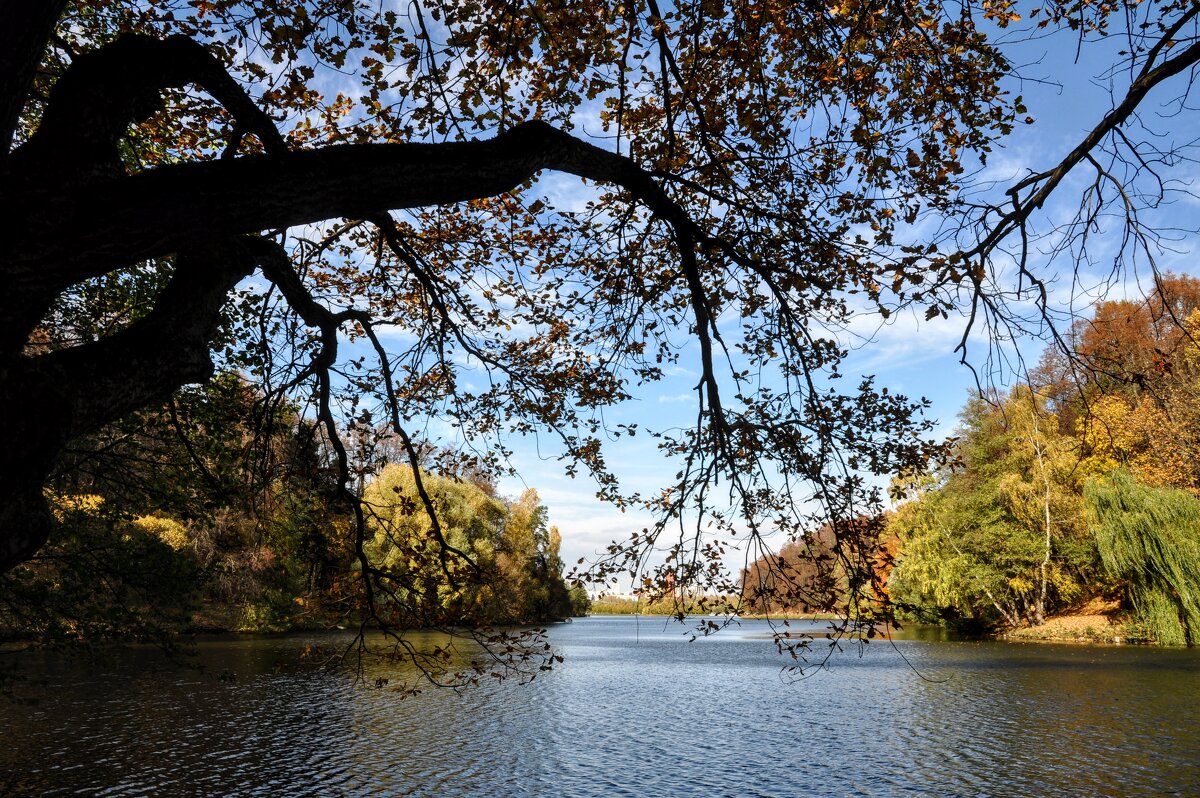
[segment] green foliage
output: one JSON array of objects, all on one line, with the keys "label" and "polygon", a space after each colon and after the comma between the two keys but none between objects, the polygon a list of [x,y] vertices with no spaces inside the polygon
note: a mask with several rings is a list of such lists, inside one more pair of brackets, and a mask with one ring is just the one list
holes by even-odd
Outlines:
[{"label": "green foliage", "polygon": [[483,596],[471,562],[481,571],[491,570],[495,560],[495,544],[504,528],[505,505],[470,483],[425,473],[422,482],[436,512],[443,541],[459,554],[447,554],[434,535],[434,530],[417,489],[414,474],[410,469],[394,466],[386,468],[363,493],[373,538],[366,547],[372,562],[390,578],[389,605],[397,623],[408,625],[444,624],[453,616],[478,617]]},{"label": "green foliage", "polygon": [[1034,376],[1040,388],[1019,387],[1005,401],[990,404],[975,396],[965,410],[954,462],[908,486],[914,499],[898,508],[890,524],[902,541],[890,585],[893,599],[919,617],[978,619],[986,623],[1035,624],[1044,616],[1037,606],[1044,577],[1047,613],[1076,599],[1108,596],[1116,586],[1124,589],[1134,610],[1129,637],[1171,644],[1196,642],[1200,575],[1200,486],[1200,419],[1194,403],[1200,372],[1196,333],[1200,330],[1200,280],[1167,274],[1145,300],[1100,303],[1091,319],[1077,321],[1071,337],[1073,352],[1048,351]]},{"label": "green foliage", "polygon": [[581,583],[576,582],[569,589],[568,594],[571,608],[570,615],[573,617],[584,617],[589,614],[592,608],[592,601],[586,589]]},{"label": "green foliage", "polygon": [[627,598],[608,596],[601,596],[591,602],[590,613],[600,615],[626,615],[649,614],[639,601]]},{"label": "green foliage", "polygon": [[646,595],[639,598],[629,598],[618,596],[602,595],[591,602],[590,613],[600,615],[641,615],[675,617],[681,619],[685,617],[726,616],[738,614],[740,608],[744,608],[737,595],[694,595],[669,593],[652,598]]},{"label": "green foliage", "polygon": [[1166,645],[1194,645],[1200,637],[1200,501],[1185,491],[1140,485],[1127,470],[1120,469],[1104,477],[1090,480],[1085,487],[1084,493],[1104,567],[1112,576],[1125,581],[1139,623],[1151,639]]},{"label": "green foliage", "polygon": [[79,644],[90,646],[118,640],[170,644],[176,634],[187,626],[196,603],[200,566],[190,550],[172,547],[167,540],[177,530],[169,523],[133,523],[106,506],[101,496],[54,496],[55,528],[51,542],[29,563],[0,576],[0,641],[31,640],[50,645]]},{"label": "green foliage", "polygon": [[[162,411],[140,413],[78,445],[62,465],[54,498],[58,521],[53,541],[38,558],[0,578],[0,636],[50,642],[128,639],[165,641],[188,628],[271,631],[339,623],[360,606],[361,594],[352,568],[353,526],[349,504],[340,494],[318,431],[286,405],[269,406],[237,375],[224,374],[206,386],[179,393]],[[535,621],[564,618],[586,603],[573,599],[561,576],[560,535],[547,525],[547,510],[533,490],[510,503],[497,498],[486,483],[425,476],[448,544],[466,555],[443,562],[408,468],[389,468],[367,490],[373,530],[372,555],[398,582],[388,604],[399,623],[410,626]]]},{"label": "green foliage", "polygon": [[955,461],[908,486],[912,500],[896,509],[889,528],[901,539],[901,550],[888,585],[893,600],[910,614],[921,618],[1014,626],[1041,623],[1047,613],[1078,598],[1096,568],[1095,553],[1083,522],[1077,450],[1072,440],[1059,434],[1057,421],[1028,388],[1018,388],[999,406],[976,396],[963,411]]},{"label": "green foliage", "polygon": [[[39,640],[164,637],[190,626],[258,631],[337,622],[350,608],[341,576],[350,563],[348,504],[337,495],[336,483],[316,430],[287,403],[270,404],[239,375],[224,373],[203,386],[184,389],[161,407],[136,413],[94,435],[77,440],[59,464],[52,497],[58,522],[44,555],[4,577],[7,604],[0,617],[3,635]],[[155,629],[149,628],[140,594],[152,595],[165,616]],[[85,314],[81,310],[65,329],[84,329]],[[142,584],[158,574],[168,575],[158,586]]]},{"label": "green foliage", "polygon": [[366,547],[369,557],[387,578],[379,585],[393,624],[423,626],[462,623],[503,624],[565,618],[571,614],[572,599],[561,575],[562,564],[558,551],[561,540],[556,529],[546,527],[547,512],[534,490],[527,490],[516,502],[504,503],[473,482],[421,472],[421,482],[438,522],[436,531],[418,488],[415,473],[408,467],[388,466],[363,492],[372,536]]}]

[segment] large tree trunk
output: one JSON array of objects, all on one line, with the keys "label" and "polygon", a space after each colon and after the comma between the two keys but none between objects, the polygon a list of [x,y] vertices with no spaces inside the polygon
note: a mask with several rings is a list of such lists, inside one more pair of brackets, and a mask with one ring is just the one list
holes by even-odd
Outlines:
[{"label": "large tree trunk", "polygon": [[0,458],[0,574],[28,559],[46,542],[51,526],[50,514],[43,496],[44,482],[66,440],[66,426],[62,421],[69,417],[69,402],[55,382],[21,368],[22,363],[0,366],[0,413],[7,422],[8,430]]},{"label": "large tree trunk", "polygon": [[42,488],[65,445],[72,439],[95,430],[157,400],[163,400],[181,385],[208,380],[214,368],[208,351],[230,289],[253,269],[253,262],[237,240],[195,248],[177,258],[175,273],[149,314],[120,333],[91,344],[31,357],[23,355],[0,360],[0,414],[9,421],[9,433],[0,460],[0,574],[31,557],[46,541],[52,523]]},{"label": "large tree trunk", "polygon": [[[499,195],[549,168],[621,186],[680,233],[685,265],[695,243],[714,243],[645,171],[628,159],[585,143],[540,121],[519,125],[492,139],[441,144],[365,144],[290,153],[273,124],[206,49],[186,39],[128,36],[78,57],[52,89],[36,133],[10,154],[11,128],[0,147],[0,409],[10,426],[9,444],[0,459],[0,573],[31,556],[45,542],[51,521],[41,488],[66,442],[167,396],[183,384],[207,379],[213,369],[207,350],[229,290],[261,261],[264,248],[249,244],[245,236],[339,217],[372,218],[386,210],[446,204]],[[124,175],[118,147],[127,128],[155,111],[163,90],[193,84],[205,89],[236,120],[234,143],[247,131],[262,141],[267,154],[172,165]],[[176,257],[174,276],[148,316],[114,336],[62,351],[38,354],[27,352],[30,337],[58,296],[80,282],[154,259]],[[0,78],[0,123],[11,126],[27,98],[31,78],[65,3],[0,0],[0,43],[16,48],[0,55],[7,70]],[[298,281],[283,293],[307,322],[313,300]]]},{"label": "large tree trunk", "polygon": [[4,161],[9,152],[18,121],[34,80],[36,69],[57,22],[67,4],[67,0],[0,0],[0,164]]}]

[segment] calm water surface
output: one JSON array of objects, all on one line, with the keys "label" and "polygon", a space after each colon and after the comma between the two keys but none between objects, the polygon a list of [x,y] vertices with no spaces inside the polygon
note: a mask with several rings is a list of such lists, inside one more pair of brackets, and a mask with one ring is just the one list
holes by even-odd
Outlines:
[{"label": "calm water surface", "polygon": [[[487,685],[461,694],[438,689],[410,697],[295,664],[297,648],[306,643],[337,643],[329,636],[213,641],[200,645],[206,672],[155,668],[147,652],[127,652],[119,663],[85,669],[45,657],[27,661],[47,677],[34,706],[0,702],[0,795],[229,796],[638,796],[698,796],[1200,796],[1200,655],[1194,651],[921,641],[871,644],[862,657],[854,646],[833,658],[832,668],[796,684],[785,681],[766,624],[753,621],[691,644],[677,624],[625,617],[585,619],[551,628],[551,638],[567,662],[529,685]],[[237,674],[233,683],[216,678],[223,670]]]}]

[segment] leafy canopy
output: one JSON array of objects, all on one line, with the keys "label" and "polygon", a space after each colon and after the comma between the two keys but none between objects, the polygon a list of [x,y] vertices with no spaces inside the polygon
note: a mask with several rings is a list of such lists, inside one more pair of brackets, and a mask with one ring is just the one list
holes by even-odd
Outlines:
[{"label": "leafy canopy", "polygon": [[1200,637],[1200,501],[1184,491],[1139,485],[1126,470],[1117,470],[1105,477],[1088,481],[1084,492],[1104,566],[1112,576],[1127,580],[1137,617],[1145,627],[1149,637],[1162,643],[1195,645]]},{"label": "leafy canopy", "polygon": [[[0,4],[0,50],[7,59],[0,88],[0,256],[10,288],[0,300],[1,410],[22,421],[1,474],[4,570],[32,556],[49,532],[42,486],[65,445],[212,373],[214,358],[310,408],[336,457],[345,500],[356,505],[356,544],[365,583],[393,580],[369,555],[367,512],[352,489],[359,461],[346,443],[384,419],[411,461],[414,487],[435,538],[445,541],[413,440],[425,425],[450,432],[462,454],[451,468],[503,469],[507,436],[547,429],[559,438],[567,472],[589,472],[606,500],[653,510],[657,523],[614,545],[595,575],[641,571],[652,551],[666,560],[651,582],[736,592],[723,559],[731,544],[780,531],[794,538],[823,525],[874,563],[854,519],[875,513],[880,499],[867,476],[917,470],[939,449],[925,440],[920,403],[840,374],[857,316],[918,307],[930,318],[968,303],[973,321],[1008,319],[991,258],[1018,239],[1018,298],[1045,291],[1027,261],[1029,219],[1069,172],[1117,136],[1146,94],[1198,59],[1193,2],[1046,5],[1034,28],[1067,28],[1088,39],[1118,28],[1130,38],[1128,94],[1058,166],[1020,180],[1001,205],[962,197],[971,172],[1026,111],[1001,83],[1013,68],[990,35],[1021,21],[1014,4],[869,0],[818,4],[759,2],[532,3],[324,0],[254,5],[223,0],[56,1]],[[683,363],[698,371],[695,421],[649,432],[679,469],[654,496],[625,490],[605,459],[604,440],[645,431],[606,423],[605,411]],[[87,339],[56,334],[97,302],[98,282],[132,283],[125,296],[143,303]],[[931,213],[951,231],[917,241],[912,226]],[[587,182],[579,195],[544,177],[550,171]],[[460,566],[473,571],[470,554],[447,543],[441,551]]]}]

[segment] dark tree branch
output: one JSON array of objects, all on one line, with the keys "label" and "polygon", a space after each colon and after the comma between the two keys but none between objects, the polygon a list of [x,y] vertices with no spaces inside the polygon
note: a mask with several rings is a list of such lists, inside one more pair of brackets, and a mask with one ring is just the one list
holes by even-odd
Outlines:
[{"label": "dark tree branch", "polygon": [[[430,523],[430,530],[437,544],[442,570],[453,587],[458,582],[451,569],[449,556],[453,555],[472,567],[479,576],[480,568],[471,556],[450,544],[446,538],[432,498],[426,488],[419,466],[419,456],[410,437],[400,422],[399,406],[395,393],[395,385],[387,355],[376,335],[369,314],[351,309],[335,314],[314,300],[293,267],[287,253],[276,243],[260,238],[247,238],[245,244],[263,269],[264,275],[277,286],[291,307],[309,325],[321,332],[322,346],[312,365],[304,371],[317,375],[321,388],[320,400],[322,416],[332,417],[329,406],[328,371],[336,356],[338,330],[343,323],[352,322],[361,326],[375,348],[389,401],[392,425],[403,444],[413,473],[415,486]],[[364,568],[364,576],[371,574],[365,550],[365,526],[356,530],[356,552]],[[328,425],[330,436],[338,436],[336,425]],[[354,503],[361,504],[361,498],[350,496]]]},{"label": "dark tree branch", "polygon": [[[1157,66],[1153,66],[1153,61],[1176,30],[1200,11],[1199,7],[1189,10],[1176,26],[1162,36],[1150,51],[1143,68],[1128,89],[1124,98],[1052,169],[1029,176],[1008,190],[1013,208],[1002,216],[979,243],[963,255],[966,259],[988,255],[1012,232],[1024,226],[1033,212],[1042,207],[1070,171],[1093,152],[1108,135],[1125,124],[1141,104],[1149,92],[1162,82],[1200,63],[1200,42],[1194,43]],[[1021,198],[1020,192],[1035,185],[1039,187],[1026,198]]]},{"label": "dark tree branch", "polygon": [[117,145],[131,124],[142,122],[161,107],[161,91],[193,84],[207,90],[235,120],[234,142],[240,141],[244,131],[256,134],[269,154],[285,153],[287,145],[270,119],[207,49],[184,35],[162,39],[141,35],[124,35],[111,44],[80,56],[52,88],[45,115],[33,137],[13,155],[14,169],[45,181],[49,175],[108,170],[119,175],[123,170]]},{"label": "dark tree branch", "polygon": [[52,36],[56,24],[67,5],[67,0],[0,0],[0,164],[4,163],[11,149],[20,114],[29,97],[38,65]]},{"label": "dark tree branch", "polygon": [[144,259],[177,251],[184,240],[194,235],[227,236],[313,223],[337,217],[367,218],[382,210],[434,206],[500,195],[548,169],[619,185],[670,223],[691,230],[702,244],[712,241],[645,171],[628,159],[581,141],[542,122],[526,122],[490,140],[441,144],[372,144],[339,146],[317,150],[175,165],[115,180],[100,180],[64,195],[56,186],[31,189],[33,195],[3,197],[4,211],[16,216],[3,223],[16,286],[51,281],[68,284]]},{"label": "dark tree branch", "polygon": [[183,384],[207,380],[214,368],[208,352],[230,289],[250,272],[253,263],[234,247],[210,243],[187,250],[178,257],[173,277],[161,293],[153,311],[124,330],[100,341],[32,358],[19,357],[0,360],[0,412],[11,424],[0,458],[0,573],[29,558],[44,544],[52,524],[42,485],[66,443],[152,402],[162,400]]},{"label": "dark tree branch", "polygon": [[26,192],[6,192],[0,201],[0,262],[5,262],[9,289],[0,306],[8,330],[0,338],[0,349],[23,345],[28,332],[54,296],[72,284],[145,259],[177,251],[196,235],[214,239],[317,222],[340,216],[366,218],[384,209],[423,207],[500,195],[547,168],[620,186],[679,231],[753,269],[757,264],[702,228],[648,174],[629,159],[588,144],[541,122],[528,122],[490,140],[442,144],[355,145],[171,166],[132,176],[99,180],[65,193],[53,186],[29,186]]},{"label": "dark tree branch", "polygon": [[[56,85],[40,129],[14,156],[24,178],[4,185],[0,199],[0,257],[8,289],[0,303],[0,352],[6,365],[5,384],[22,394],[2,397],[4,409],[21,413],[33,407],[54,408],[55,424],[29,424],[28,446],[17,447],[11,463],[13,505],[35,520],[0,564],[5,569],[38,549],[48,526],[40,494],[40,484],[65,442],[212,373],[207,347],[228,290],[260,261],[301,317],[321,330],[323,346],[306,373],[318,376],[322,396],[327,396],[338,325],[351,320],[369,327],[370,320],[353,312],[334,314],[314,302],[294,272],[241,239],[243,234],[346,216],[370,217],[385,209],[428,206],[499,195],[549,168],[620,186],[673,227],[694,260],[694,241],[732,252],[698,227],[646,172],[628,159],[593,146],[539,122],[525,123],[491,140],[445,144],[356,145],[290,154],[270,123],[203,48],[187,40],[128,37],[81,58]],[[103,168],[126,128],[157,108],[163,87],[200,84],[227,106],[241,128],[255,131],[269,151],[266,155],[170,166],[131,176]],[[33,358],[21,357],[20,350],[54,297],[75,283],[146,259],[180,253],[175,275],[149,315],[122,332],[98,342]],[[337,435],[327,398],[322,404],[322,419],[332,439]],[[146,67],[156,62],[165,67],[157,75]],[[224,242],[195,249],[198,240]]]},{"label": "dark tree branch", "polygon": [[61,390],[72,397],[68,437],[76,437],[96,429],[152,401],[163,399],[182,384],[206,381],[214,369],[208,350],[230,290],[252,270],[253,264],[237,247],[228,242],[203,244],[186,250],[177,258],[175,272],[149,314],[122,331],[94,343],[57,351],[28,361],[29,368],[57,376]]}]

